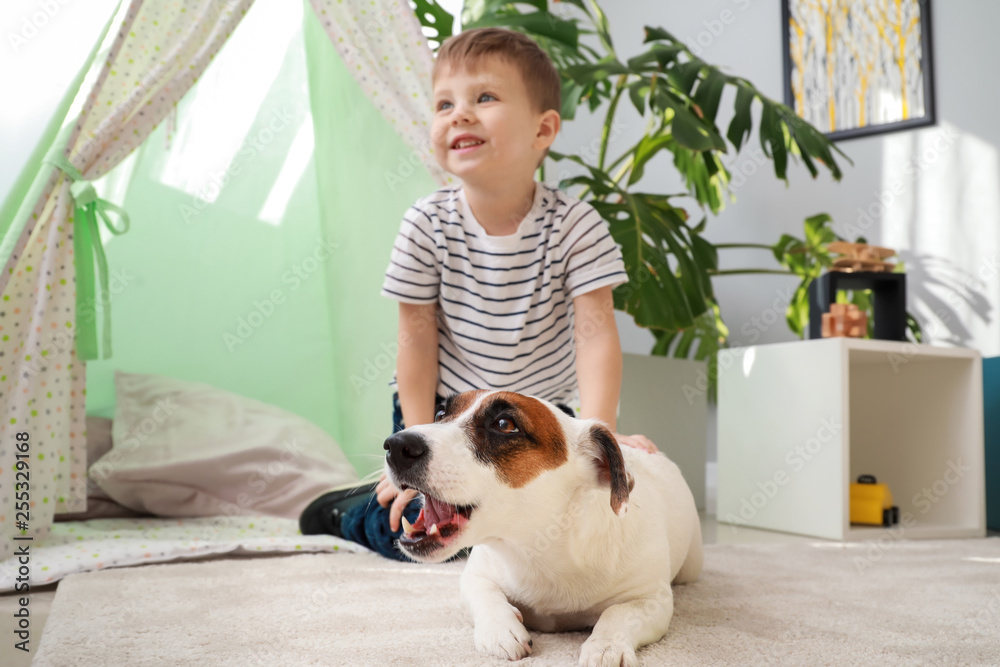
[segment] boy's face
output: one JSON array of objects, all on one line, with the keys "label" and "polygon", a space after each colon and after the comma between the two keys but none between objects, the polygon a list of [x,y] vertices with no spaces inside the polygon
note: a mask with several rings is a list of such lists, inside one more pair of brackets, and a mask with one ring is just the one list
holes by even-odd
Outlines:
[{"label": "boy's face", "polygon": [[533,174],[544,151],[554,140],[559,128],[559,114],[553,110],[540,113],[534,110],[521,76],[514,66],[497,57],[487,57],[473,71],[446,66],[440,71],[434,84],[434,117],[431,134],[436,159],[443,169],[457,176],[467,183],[479,185],[504,179],[522,179]]}]

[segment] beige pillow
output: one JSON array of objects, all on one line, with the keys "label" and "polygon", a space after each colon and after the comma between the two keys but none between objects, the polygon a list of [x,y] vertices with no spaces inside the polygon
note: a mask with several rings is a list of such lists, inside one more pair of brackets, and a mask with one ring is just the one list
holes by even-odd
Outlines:
[{"label": "beige pillow", "polygon": [[91,467],[91,476],[113,500],[131,509],[163,516],[202,516],[259,514],[296,518],[312,499],[333,487],[357,480],[357,475],[334,440],[320,428],[305,419],[277,407],[202,384],[159,376],[115,372],[117,406],[112,428],[113,448]]}]

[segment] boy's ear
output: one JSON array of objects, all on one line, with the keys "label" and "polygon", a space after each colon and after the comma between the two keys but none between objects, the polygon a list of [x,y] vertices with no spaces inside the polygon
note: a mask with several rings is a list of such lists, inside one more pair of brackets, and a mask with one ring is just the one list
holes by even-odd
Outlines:
[{"label": "boy's ear", "polygon": [[561,118],[558,111],[551,109],[542,113],[539,122],[539,126],[534,143],[535,150],[543,150],[548,148],[553,144],[561,126]]},{"label": "boy's ear", "polygon": [[622,516],[627,512],[629,495],[634,485],[634,479],[625,466],[620,447],[613,435],[607,428],[599,424],[595,424],[583,434],[582,448],[592,457],[599,484],[610,486],[610,506],[617,516]]}]

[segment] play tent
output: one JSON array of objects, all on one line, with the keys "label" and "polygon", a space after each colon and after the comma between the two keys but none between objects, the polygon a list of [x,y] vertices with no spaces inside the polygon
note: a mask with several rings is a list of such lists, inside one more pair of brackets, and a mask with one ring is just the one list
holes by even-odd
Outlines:
[{"label": "play tent", "polygon": [[[362,474],[379,466],[382,440],[391,429],[390,381],[395,364],[395,303],[379,297],[379,287],[402,213],[410,203],[450,180],[435,164],[426,137],[430,115],[431,51],[409,4],[392,0],[314,0],[300,4],[279,0],[123,0],[67,93],[0,212],[0,295],[0,559],[11,553],[14,536],[45,537],[56,512],[82,511],[86,493],[85,415],[114,416],[113,370],[164,375],[213,385],[296,412],[331,433]],[[30,517],[26,531],[18,524],[16,485],[18,472],[30,474]]]}]

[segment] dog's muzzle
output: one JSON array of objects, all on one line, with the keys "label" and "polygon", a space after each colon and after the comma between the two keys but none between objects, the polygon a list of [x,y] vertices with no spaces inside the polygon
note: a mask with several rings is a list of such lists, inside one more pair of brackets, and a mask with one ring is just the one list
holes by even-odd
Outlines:
[{"label": "dog's muzzle", "polygon": [[437,498],[426,490],[425,481],[431,458],[429,444],[422,434],[404,430],[392,435],[384,441],[387,463],[400,489],[415,489],[423,494],[424,502],[420,513],[412,525],[402,516],[403,533],[400,537],[399,546],[411,558],[433,562],[449,557],[454,551],[449,552],[445,549],[453,544],[468,522],[474,507],[470,505],[455,505]]}]

